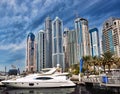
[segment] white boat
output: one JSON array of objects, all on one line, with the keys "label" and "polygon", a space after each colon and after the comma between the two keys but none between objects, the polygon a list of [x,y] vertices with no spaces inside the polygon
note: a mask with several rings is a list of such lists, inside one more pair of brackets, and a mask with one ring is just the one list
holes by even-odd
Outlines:
[{"label": "white boat", "polygon": [[52,68],[50,71],[40,74],[37,73],[35,74],[28,75],[28,76],[15,79],[14,77],[14,79],[6,80],[2,81],[3,84],[8,87],[21,88],[45,88],[60,87],[70,87],[77,86],[69,79],[68,79],[66,75],[69,73],[62,73],[55,71],[57,70],[56,68]]}]

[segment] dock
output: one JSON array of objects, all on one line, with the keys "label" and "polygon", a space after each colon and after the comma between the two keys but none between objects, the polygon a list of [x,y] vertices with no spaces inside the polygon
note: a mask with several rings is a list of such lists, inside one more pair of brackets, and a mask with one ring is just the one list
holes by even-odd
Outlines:
[{"label": "dock", "polygon": [[110,88],[120,88],[120,77],[106,77],[108,76],[102,77],[96,76],[93,76],[89,77],[83,77],[82,80],[86,86],[91,86],[95,87],[96,86]]},{"label": "dock", "polygon": [[73,81],[75,84],[80,85],[85,85],[85,83],[81,81]]},{"label": "dock", "polygon": [[111,87],[112,89],[112,87],[116,88],[120,88],[120,84],[112,84],[100,83],[101,86],[107,87]]},{"label": "dock", "polygon": [[0,82],[0,87],[4,87],[5,85]]}]

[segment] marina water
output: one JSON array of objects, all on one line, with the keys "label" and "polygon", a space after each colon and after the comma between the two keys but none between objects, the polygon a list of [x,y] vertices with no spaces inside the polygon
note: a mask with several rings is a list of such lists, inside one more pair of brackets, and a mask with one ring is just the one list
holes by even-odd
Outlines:
[{"label": "marina water", "polygon": [[39,89],[12,89],[4,87],[1,87],[0,90],[0,94],[120,94],[120,92],[115,90],[116,91],[112,90],[111,90],[103,88],[95,88],[83,86],[77,85],[76,87],[72,88],[49,88],[43,89],[45,88],[41,89],[43,88]]}]

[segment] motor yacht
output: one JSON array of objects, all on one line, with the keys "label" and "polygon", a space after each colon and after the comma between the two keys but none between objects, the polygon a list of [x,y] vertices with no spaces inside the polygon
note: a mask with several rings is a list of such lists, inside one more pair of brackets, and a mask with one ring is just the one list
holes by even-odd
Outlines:
[{"label": "motor yacht", "polygon": [[31,74],[24,77],[19,78],[15,78],[8,80],[6,80],[2,81],[3,84],[8,87],[21,88],[45,88],[60,87],[72,87],[76,86],[69,78],[68,80],[67,74],[69,73],[65,73],[57,72],[57,69],[55,68],[53,68],[49,71],[44,73],[38,74],[40,73]]}]

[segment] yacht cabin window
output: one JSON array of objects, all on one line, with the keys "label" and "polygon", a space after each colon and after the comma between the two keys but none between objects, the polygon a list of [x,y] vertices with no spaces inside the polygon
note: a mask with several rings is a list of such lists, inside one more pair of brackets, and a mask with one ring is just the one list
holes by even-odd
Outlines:
[{"label": "yacht cabin window", "polygon": [[48,77],[39,77],[35,79],[38,80],[49,80],[54,78]]}]

